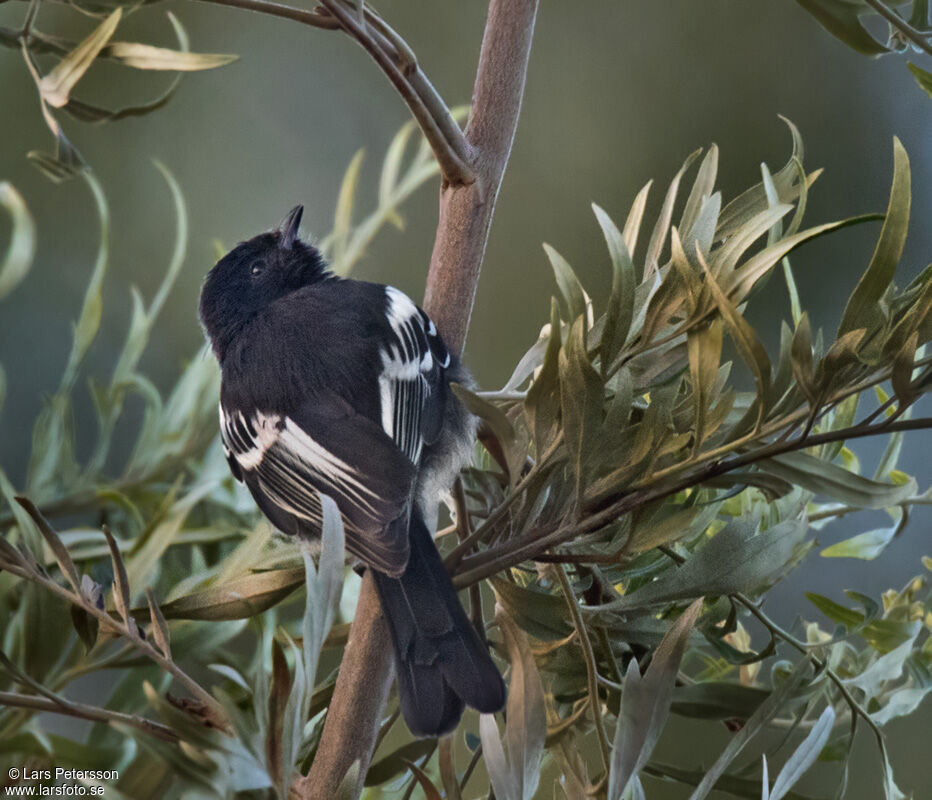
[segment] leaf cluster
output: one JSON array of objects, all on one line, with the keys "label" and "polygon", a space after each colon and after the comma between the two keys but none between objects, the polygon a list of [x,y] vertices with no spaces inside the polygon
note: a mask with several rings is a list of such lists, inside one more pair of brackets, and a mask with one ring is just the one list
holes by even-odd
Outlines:
[{"label": "leaf cluster", "polygon": [[[538,653],[560,721],[604,741],[598,719],[625,702],[630,664],[648,662],[669,624],[689,602],[707,599],[697,625],[705,642],[690,646],[691,670],[671,696],[672,713],[720,720],[749,719],[762,707],[769,709],[751,738],[781,714],[819,716],[821,705],[875,730],[928,691],[923,667],[913,676],[905,662],[926,664],[929,646],[923,601],[901,599],[896,613],[856,594],[851,598],[871,604],[871,613],[847,616],[813,594],[815,607],[843,628],[821,639],[812,626],[807,638],[779,627],[761,610],[758,599],[815,547],[809,528],[860,510],[885,509],[893,524],[825,548],[821,556],[873,559],[906,528],[910,506],[929,502],[914,480],[895,469],[905,431],[930,427],[928,420],[910,418],[911,407],[928,389],[929,369],[923,347],[930,337],[930,270],[900,289],[893,282],[908,228],[911,189],[907,155],[894,141],[894,177],[886,213],[804,227],[807,196],[819,173],[805,171],[801,138],[791,125],[795,147],[787,165],[773,174],[763,165],[761,182],[727,203],[715,189],[718,150],[691,156],[669,186],[652,227],[644,223],[649,183],[637,196],[622,226],[595,205],[613,271],[612,292],[599,309],[559,251],[545,245],[558,290],[548,324],[499,392],[457,392],[484,421],[495,458],[465,475],[464,537],[447,558],[462,586],[489,577],[499,603],[521,628],[540,642]],[[883,219],[874,253],[854,288],[834,337],[813,330],[796,288],[789,256],[809,241]],[[778,353],[770,354],[745,314],[775,271],[782,277],[789,300]],[[761,706],[772,690],[759,666],[767,662],[778,675],[787,649],[815,669],[775,706]],[[882,460],[868,477],[845,441],[876,434],[890,437]],[[744,797],[753,790],[725,769],[735,750],[714,778],[698,776],[695,798],[717,787]],[[822,746],[834,749],[843,765],[853,736],[829,724]],[[892,664],[887,681],[861,684],[856,676],[879,662]],[[648,740],[657,732],[646,713],[622,741]],[[614,785],[607,755],[600,779],[585,774],[584,786]],[[698,160],[696,175],[681,205],[676,201],[687,170]],[[882,751],[887,798],[899,797]],[[627,777],[614,796],[640,796]],[[593,728],[578,723],[586,706],[593,710]],[[654,765],[650,774],[691,781]],[[762,638],[754,649],[743,618]],[[740,369],[755,390],[740,390]],[[905,661],[883,661],[895,648]],[[648,769],[635,748],[627,757]],[[920,578],[914,589],[925,597],[925,580]]]},{"label": "leaf cluster", "polygon": [[[827,31],[858,53],[875,58],[891,54],[901,54],[911,51],[932,57],[932,22],[929,15],[930,9],[928,0],[904,0],[888,3],[883,0],[797,0]],[[932,97],[932,73],[911,62],[907,62],[907,67],[922,90]],[[886,37],[873,29],[872,21],[878,18],[884,20]],[[900,9],[907,5],[906,13]]]},{"label": "leaf cluster", "polygon": [[[932,333],[932,269],[901,288],[893,284],[909,220],[910,178],[906,152],[895,142],[893,184],[886,212],[806,228],[804,208],[818,173],[805,170],[802,140],[792,125],[793,151],[786,165],[727,202],[716,188],[718,149],[691,156],[665,191],[657,217],[648,221],[648,183],[620,224],[595,206],[612,273],[610,295],[593,299],[555,247],[544,248],[558,287],[548,323],[499,392],[455,391],[483,421],[482,443],[450,499],[451,522],[439,539],[459,585],[469,586],[476,622],[493,594],[497,610],[487,629],[494,649],[508,664],[509,698],[504,721],[468,716],[454,738],[413,741],[401,727],[395,699],[388,706],[367,786],[453,797],[529,798],[548,792],[548,776],[566,797],[640,798],[656,777],[685,784],[697,800],[716,790],[736,797],[801,798],[795,784],[814,764],[837,775],[842,796],[856,730],[866,729],[877,739],[885,797],[899,799],[882,733],[888,721],[913,712],[932,686],[932,644],[927,577],[876,599],[852,591],[841,601],[810,592],[789,628],[776,623],[761,607],[768,590],[818,547],[811,533],[841,516],[881,510],[891,524],[822,549],[820,557],[873,559],[906,530],[911,508],[931,498],[896,467],[906,432],[930,426],[910,413],[930,384],[924,345]],[[140,372],[142,354],[185,255],[184,199],[170,174],[163,170],[178,211],[177,232],[164,282],[150,302],[134,291],[131,327],[109,380],[90,382],[99,429],[89,456],[77,456],[72,428],[73,397],[100,324],[110,221],[104,195],[90,172],[83,173],[101,215],[102,243],[78,318],[61,383],[39,414],[27,480],[17,491],[1,472],[0,486],[7,504],[0,542],[0,753],[13,764],[119,765],[121,780],[106,789],[117,797],[282,797],[314,758],[349,625],[340,598],[343,579],[341,525],[330,507],[319,564],[268,529],[230,478],[215,434],[216,370],[211,359],[196,356],[166,398]],[[350,270],[385,223],[400,225],[399,205],[438,170],[409,124],[387,150],[374,211],[354,222],[361,158],[352,160],[338,201],[333,232],[321,243],[342,273]],[[790,257],[809,241],[882,220],[876,245],[833,336],[813,329],[795,285]],[[652,751],[662,731],[684,719],[734,733],[712,768],[656,760]],[[4,185],[0,199],[14,221],[12,242],[0,267],[0,288],[9,294],[28,273],[36,236],[22,198]],[[771,296],[779,279],[789,300],[778,353],[771,353],[745,314],[754,301]],[[130,457],[118,465],[110,452],[130,397],[146,407]],[[114,676],[106,705],[79,704],[70,697],[73,681],[89,674]],[[46,732],[40,711],[80,717],[92,725],[86,744]],[[888,437],[880,464],[866,472],[848,442],[873,434]]]},{"label": "leaf cluster", "polygon": [[[0,27],[0,46],[20,50],[26,67],[36,86],[41,114],[55,141],[54,152],[30,151],[28,157],[42,173],[55,182],[67,181],[86,169],[84,159],[65,134],[58,117],[59,112],[84,123],[102,124],[146,115],[163,107],[177,91],[183,73],[218,68],[236,60],[235,55],[194,53],[190,51],[187,33],[175,15],[170,12],[166,13],[178,42],[178,50],[142,43],[113,40],[122,19],[136,12],[146,4],[131,4],[103,9],[97,5],[84,9],[77,5],[91,19],[100,19],[99,23],[79,42],[44,32],[38,28],[42,0],[29,0],[20,29]],[[117,109],[89,103],[74,96],[74,88],[96,62],[109,62],[135,70],[175,73],[168,87],[154,99]],[[54,59],[54,65],[43,73],[39,57]]]}]

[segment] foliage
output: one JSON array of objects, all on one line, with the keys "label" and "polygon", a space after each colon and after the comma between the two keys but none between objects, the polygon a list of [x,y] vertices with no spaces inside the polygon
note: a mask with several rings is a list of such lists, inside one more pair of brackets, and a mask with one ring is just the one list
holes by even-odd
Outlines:
[{"label": "foliage", "polygon": [[[898,0],[888,3],[883,0],[796,0],[799,4],[815,17],[826,30],[857,52],[875,58],[885,55],[906,53],[910,50],[932,57],[932,24],[928,0]],[[932,74],[915,64],[908,62],[907,66],[919,85],[927,93],[932,94]],[[878,17],[885,21],[886,40],[880,35],[875,35],[869,20]],[[908,14],[899,11],[903,6],[907,6]]]},{"label": "foliage", "polygon": [[[44,32],[36,27],[42,0],[29,0],[22,25],[18,30],[0,27],[0,45],[20,50],[26,67],[36,85],[42,117],[56,141],[53,153],[31,151],[28,156],[45,175],[55,182],[71,179],[85,168],[85,162],[64,133],[56,113],[60,111],[79,121],[100,124],[146,115],[163,107],[177,91],[182,73],[216,68],[232,62],[236,55],[190,53],[187,34],[178,19],[170,11],[166,13],[179,44],[178,51],[142,43],[113,40],[121,20],[145,4],[131,4],[103,10],[95,4],[87,8],[74,4],[91,18],[99,17],[101,21],[79,43]],[[83,101],[74,96],[73,90],[96,61],[108,61],[136,70],[174,72],[174,77],[164,92],[154,99],[119,109],[110,109]],[[58,60],[47,73],[41,75],[36,56],[53,56]]]},{"label": "foliage", "polygon": [[[803,228],[807,196],[819,173],[805,171],[801,138],[791,125],[795,147],[788,164],[727,203],[715,189],[718,150],[692,155],[673,180],[652,227],[645,221],[649,184],[639,193],[621,227],[596,206],[614,276],[609,297],[593,301],[557,249],[546,248],[559,290],[546,325],[500,392],[456,391],[484,421],[484,444],[450,498],[451,524],[439,533],[457,582],[496,600],[492,646],[510,665],[506,721],[468,716],[452,740],[410,739],[391,700],[367,784],[393,790],[419,785],[429,797],[484,797],[491,785],[500,800],[550,794],[541,776],[556,776],[565,797],[643,798],[644,781],[659,777],[692,786],[695,800],[715,789],[737,797],[799,798],[795,783],[810,768],[837,774],[842,796],[856,728],[875,734],[886,799],[899,798],[881,731],[890,720],[912,712],[932,686],[932,654],[926,577],[876,599],[852,591],[843,602],[811,592],[797,610],[809,620],[781,628],[761,607],[768,590],[817,547],[809,529],[863,509],[884,509],[893,523],[822,551],[822,556],[874,558],[906,528],[910,507],[931,501],[896,465],[905,432],[932,425],[909,414],[930,383],[923,346],[932,334],[932,268],[900,290],[892,282],[906,235],[910,201],[909,159],[895,142],[893,187],[886,213]],[[187,233],[182,193],[163,169],[177,207],[179,228],[165,279],[151,303],[135,292],[129,333],[110,380],[89,383],[98,419],[98,438],[85,458],[76,449],[71,415],[83,359],[100,327],[110,222],[103,193],[90,172],[83,173],[101,212],[101,242],[61,383],[38,415],[27,479],[18,492],[0,472],[7,513],[0,520],[0,599],[6,621],[0,634],[0,751],[6,764],[118,768],[121,778],[106,788],[114,797],[279,797],[313,759],[349,626],[334,612],[343,579],[341,525],[330,508],[319,565],[270,531],[229,476],[215,434],[216,370],[211,359],[195,356],[165,399],[139,371],[140,358],[184,256]],[[813,331],[795,287],[789,254],[809,241],[883,219],[877,246],[847,305],[836,337]],[[345,273],[413,189],[437,171],[423,147],[405,161],[411,130],[406,127],[388,150],[376,210],[356,226],[351,213],[360,162],[350,165],[327,249]],[[651,754],[662,730],[686,718],[734,733],[715,765],[665,764]],[[775,292],[774,271],[781,274],[791,300],[775,357],[744,315],[750,302]],[[0,194],[15,219],[13,244],[0,268],[0,284],[12,289],[27,274],[34,232],[16,192]],[[125,464],[115,465],[110,443],[130,397],[146,405],[133,452]],[[868,477],[846,441],[874,434],[889,437],[882,461]],[[99,707],[74,701],[74,682],[88,675],[106,675],[113,690]],[[89,720],[85,743],[48,732],[42,710]],[[688,169],[698,160],[697,173],[683,203],[677,199]],[[296,604],[291,595],[304,584],[307,600]]]}]

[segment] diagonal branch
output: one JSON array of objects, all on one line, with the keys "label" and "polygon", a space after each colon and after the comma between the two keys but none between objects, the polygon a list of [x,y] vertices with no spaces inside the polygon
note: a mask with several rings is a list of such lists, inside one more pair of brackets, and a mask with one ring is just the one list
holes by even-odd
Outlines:
[{"label": "diagonal branch", "polygon": [[[510,153],[519,115],[539,0],[491,0],[474,88],[471,121],[466,133],[467,150],[476,178],[472,181],[444,179],[440,200],[440,213],[423,306],[452,350],[462,352],[495,203]],[[392,677],[391,647],[371,573],[363,578],[359,602],[316,757],[306,778],[295,783],[294,794],[303,800],[332,799],[344,776],[356,765],[358,777],[352,796],[360,795]],[[407,62],[408,82],[417,86],[419,71]],[[366,32],[391,37],[367,19]],[[329,0],[326,5],[348,10],[347,4]],[[358,16],[349,11],[350,22],[359,25]],[[418,96],[427,97],[423,87]]]},{"label": "diagonal branch", "polygon": [[180,738],[170,728],[155,721],[138,716],[115,711],[74,701],[58,702],[47,697],[3,691],[0,695],[0,706],[23,708],[48,713],[54,713],[106,724],[116,723],[131,726],[164,741],[174,743]]},{"label": "diagonal branch", "polygon": [[[172,659],[168,657],[141,635],[134,623],[131,627],[125,620],[118,618],[89,600],[79,588],[73,591],[61,585],[28,562],[17,563],[3,563],[3,570],[37,584],[71,604],[80,608],[130,643],[140,652],[156,663],[166,672],[170,674],[211,712],[219,728],[226,730],[228,725],[226,710],[211,694],[192,678]],[[25,509],[37,526],[50,532],[53,540],[60,541],[34,504],[26,497],[16,497],[17,502]]]},{"label": "diagonal branch", "polygon": [[873,9],[906,38],[927,54],[932,56],[932,46],[928,39],[928,34],[915,28],[881,0],[866,0],[867,5]]},{"label": "diagonal branch", "polygon": [[328,30],[342,30],[359,43],[379,66],[406,103],[431,147],[440,166],[445,184],[461,185],[470,183],[476,178],[471,164],[472,152],[462,131],[442,99],[420,67],[413,52],[403,38],[361,0],[351,3],[346,0],[321,0],[318,8],[307,10],[268,0],[200,0],[206,2],[253,11]]},{"label": "diagonal branch", "polygon": [[[438,161],[446,183],[457,185],[471,183],[475,178],[470,164],[471,154],[465,138],[450,112],[421,70],[408,45],[380,19],[369,13],[360,16],[357,10],[348,7],[345,0],[320,0],[320,4],[336,18],[345,32],[357,41],[371,56],[393,84],[408,106],[420,126]],[[395,46],[387,39],[385,33],[394,40]]]},{"label": "diagonal branch", "polygon": [[462,569],[453,581],[457,587],[465,587],[524,561],[531,560],[555,546],[603,527],[621,516],[647,504],[666,498],[737,469],[780,455],[829,443],[911,430],[932,430],[932,417],[904,420],[895,420],[873,425],[863,424],[786,441],[774,442],[729,459],[711,463],[703,469],[676,482],[649,489],[637,490],[620,498],[601,510],[571,525],[532,531],[462,560]]}]

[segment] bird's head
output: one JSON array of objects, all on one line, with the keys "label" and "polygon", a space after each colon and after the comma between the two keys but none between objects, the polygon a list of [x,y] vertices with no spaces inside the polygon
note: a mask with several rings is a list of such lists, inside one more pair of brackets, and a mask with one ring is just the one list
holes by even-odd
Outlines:
[{"label": "bird's head", "polygon": [[304,207],[298,205],[288,213],[278,227],[239,244],[216,263],[207,275],[200,295],[199,312],[200,320],[218,358],[243,326],[274,301],[327,276],[326,265],[318,250],[301,240],[297,235]]}]

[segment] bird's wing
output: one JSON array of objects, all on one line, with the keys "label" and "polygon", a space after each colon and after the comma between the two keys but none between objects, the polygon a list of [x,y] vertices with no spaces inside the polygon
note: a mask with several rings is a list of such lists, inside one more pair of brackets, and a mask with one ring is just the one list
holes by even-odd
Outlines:
[{"label": "bird's wing", "polygon": [[380,350],[381,368],[378,379],[382,428],[414,465],[419,462],[423,446],[435,440],[439,434],[442,423],[445,384],[442,379],[442,371],[450,364],[450,356],[433,323],[409,298],[397,289],[386,287],[386,315],[392,331]]},{"label": "bird's wing", "polygon": [[321,493],[331,496],[339,507],[345,523],[347,550],[379,571],[398,575],[408,560],[407,521],[409,504],[416,468],[374,422],[356,413],[345,401],[333,395],[320,395],[290,415],[250,412],[221,406],[221,436],[227,456],[264,511],[276,525],[286,531],[294,529],[295,522],[317,531],[322,523]]}]

